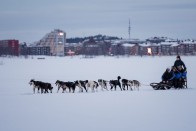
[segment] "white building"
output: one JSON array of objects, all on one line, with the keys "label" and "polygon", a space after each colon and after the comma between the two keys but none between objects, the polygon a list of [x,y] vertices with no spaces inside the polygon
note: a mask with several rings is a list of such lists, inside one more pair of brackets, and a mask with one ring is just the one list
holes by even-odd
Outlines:
[{"label": "white building", "polygon": [[66,42],[66,33],[63,31],[59,29],[55,29],[55,30],[45,35],[37,44],[37,45],[44,46],[48,46],[50,47],[50,51],[51,55],[56,56],[64,56],[64,46]]}]

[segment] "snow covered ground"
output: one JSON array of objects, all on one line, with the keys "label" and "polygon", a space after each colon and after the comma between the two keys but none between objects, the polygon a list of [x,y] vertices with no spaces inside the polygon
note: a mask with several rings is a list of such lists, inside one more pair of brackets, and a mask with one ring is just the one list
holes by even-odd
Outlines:
[{"label": "snow covered ground", "polygon": [[[48,57],[44,60],[38,60],[35,56],[34,59],[14,58],[0,58],[1,63],[0,68],[0,131],[86,131],[171,131],[196,131],[196,106],[195,102],[196,98],[196,65],[195,56],[190,56],[188,57],[182,56],[182,59],[187,66],[188,74],[188,89],[178,90],[155,91],[148,85],[152,82],[159,82],[162,74],[166,68],[174,64],[175,56],[169,57],[122,57],[118,58],[114,57],[98,57],[91,59],[85,59],[81,56],[77,57]],[[78,90],[74,93],[56,93],[57,88],[54,84],[56,80],[70,81],[81,80],[97,80],[100,78],[107,80],[116,79],[118,75],[123,78],[139,80],[142,84],[142,85],[139,91],[120,91],[119,89],[116,91],[101,91],[99,88],[98,92],[79,93]],[[31,78],[52,83],[54,88],[52,94],[33,94],[32,87],[28,84]]]}]

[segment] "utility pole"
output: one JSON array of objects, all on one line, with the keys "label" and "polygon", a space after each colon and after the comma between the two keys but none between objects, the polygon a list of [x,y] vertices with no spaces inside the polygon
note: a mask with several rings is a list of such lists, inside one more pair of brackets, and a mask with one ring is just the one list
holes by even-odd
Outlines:
[{"label": "utility pole", "polygon": [[130,18],[129,19],[129,24],[128,28],[129,40],[131,39],[130,35],[131,31]]}]

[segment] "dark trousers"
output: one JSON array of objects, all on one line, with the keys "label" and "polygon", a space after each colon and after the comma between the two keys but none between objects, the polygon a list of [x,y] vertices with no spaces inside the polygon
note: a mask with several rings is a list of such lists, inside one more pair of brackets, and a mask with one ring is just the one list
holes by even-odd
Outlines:
[{"label": "dark trousers", "polygon": [[180,79],[174,79],[173,82],[174,88],[182,88],[183,86],[183,82],[182,78],[178,78]]}]

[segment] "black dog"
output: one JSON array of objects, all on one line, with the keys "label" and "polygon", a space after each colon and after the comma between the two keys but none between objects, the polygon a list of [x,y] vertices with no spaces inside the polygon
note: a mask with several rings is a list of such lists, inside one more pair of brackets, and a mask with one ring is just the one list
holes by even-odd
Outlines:
[{"label": "black dog", "polygon": [[131,88],[129,89],[134,90],[132,89],[133,81],[125,79],[122,79],[122,86],[124,91],[126,88],[125,88],[126,86],[128,91],[128,89],[129,85],[130,87]]},{"label": "black dog", "polygon": [[116,87],[119,86],[122,92],[122,90],[120,81],[121,77],[119,76],[118,75],[117,80],[111,80],[109,81],[111,88],[112,91],[113,87],[114,87],[116,91]]},{"label": "black dog", "polygon": [[42,81],[36,81],[32,79],[33,80],[30,80],[29,84],[32,85],[33,83],[33,90],[35,94],[35,88],[39,89],[38,90],[38,94],[39,92],[40,88],[41,89],[41,93],[50,93],[48,91],[49,89],[52,94],[52,90],[53,88],[50,83],[40,82]]},{"label": "black dog", "polygon": [[70,89],[69,90],[70,93],[72,89],[73,93],[75,92],[76,85],[75,82],[65,82],[57,80],[55,84],[59,87],[58,88],[57,93],[61,87],[63,89],[63,93],[62,91],[63,94],[65,90],[66,92],[66,88]]}]

